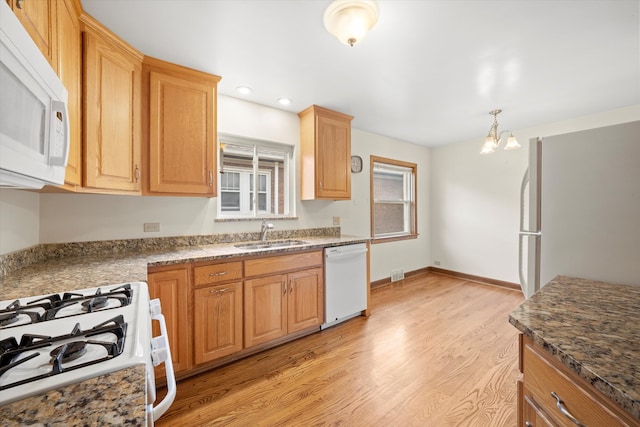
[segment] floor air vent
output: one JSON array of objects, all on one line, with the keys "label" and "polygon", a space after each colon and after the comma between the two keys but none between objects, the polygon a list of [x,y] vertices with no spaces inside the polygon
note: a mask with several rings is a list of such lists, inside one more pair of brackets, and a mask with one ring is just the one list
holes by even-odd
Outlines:
[{"label": "floor air vent", "polygon": [[394,282],[405,279],[404,278],[404,274],[403,270],[393,270],[391,273],[391,282]]}]

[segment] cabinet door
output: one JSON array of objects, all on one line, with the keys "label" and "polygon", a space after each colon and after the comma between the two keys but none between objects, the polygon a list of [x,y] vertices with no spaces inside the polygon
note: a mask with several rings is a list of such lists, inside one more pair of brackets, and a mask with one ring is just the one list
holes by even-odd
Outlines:
[{"label": "cabinet door", "polygon": [[[159,298],[161,303],[162,312],[165,317],[174,370],[178,373],[191,368],[191,341],[189,337],[189,309],[190,287],[187,268],[150,273],[148,277],[149,292],[152,299]],[[155,372],[157,378],[165,377],[164,365],[160,365]],[[153,322],[153,336],[158,336],[160,332],[157,322]]]},{"label": "cabinet door", "polygon": [[545,412],[536,403],[531,396],[525,394],[524,397],[523,407],[524,427],[554,427],[560,424],[554,422],[552,417]]},{"label": "cabinet door", "polygon": [[324,318],[323,307],[323,275],[321,267],[316,269],[305,270],[289,274],[288,277],[289,286],[288,293],[288,333],[292,333],[303,329],[321,324]]},{"label": "cabinet door", "polygon": [[81,58],[82,50],[80,25],[77,12],[73,4],[73,0],[57,0],[57,19],[58,61],[58,74],[68,92],[68,109],[70,129],[70,139],[69,156],[65,176],[65,183],[78,186],[82,185],[81,114],[81,78],[82,63]]},{"label": "cabinet door", "polygon": [[85,31],[84,44],[84,82],[85,109],[84,113],[85,163],[85,186],[100,189],[128,191],[140,191],[140,159],[141,153],[140,116],[141,60],[130,55],[113,40],[109,40],[102,34]]},{"label": "cabinet door", "polygon": [[10,0],[9,3],[12,7],[13,11],[45,57],[52,66],[54,70],[57,70],[57,60],[56,31],[55,27],[56,23],[56,0],[40,0],[36,1],[24,0]]},{"label": "cabinet door", "polygon": [[196,364],[210,361],[239,351],[243,348],[242,339],[243,334],[242,325],[243,296],[242,281],[195,290],[194,323],[194,356]]},{"label": "cabinet door", "polygon": [[216,153],[215,146],[215,85],[192,81],[151,70],[149,79],[149,191],[157,193],[178,193],[214,196],[216,187],[215,158]]},{"label": "cabinet door", "polygon": [[269,341],[286,335],[287,331],[287,275],[274,275],[245,281],[245,321],[244,325],[245,331],[245,348]]},{"label": "cabinet door", "polygon": [[317,145],[317,156],[316,160],[317,176],[317,198],[340,199],[351,199],[351,183],[350,160],[351,147],[350,142],[350,123],[330,117],[318,115],[316,119]]}]

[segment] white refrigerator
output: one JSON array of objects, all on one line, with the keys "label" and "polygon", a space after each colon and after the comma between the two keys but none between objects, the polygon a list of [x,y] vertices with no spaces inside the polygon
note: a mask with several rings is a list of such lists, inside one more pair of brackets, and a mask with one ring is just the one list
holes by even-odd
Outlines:
[{"label": "white refrigerator", "polygon": [[622,284],[640,285],[640,120],[627,123],[549,137],[530,139],[529,167],[522,182],[519,248],[519,264],[520,280],[525,297],[529,297],[557,275],[571,276]]}]

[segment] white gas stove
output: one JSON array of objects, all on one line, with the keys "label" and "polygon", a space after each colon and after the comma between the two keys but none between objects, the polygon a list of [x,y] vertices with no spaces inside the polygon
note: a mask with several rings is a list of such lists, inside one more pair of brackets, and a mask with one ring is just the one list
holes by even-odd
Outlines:
[{"label": "white gas stove", "polygon": [[[67,385],[141,364],[146,365],[147,385],[147,417],[151,424],[167,410],[175,396],[175,382],[164,318],[161,313],[159,300],[150,301],[147,285],[143,281],[87,289],[57,294],[23,298],[17,300],[0,302],[0,405],[12,402]],[[155,394],[154,366],[163,362],[167,373],[167,396],[154,407]],[[152,337],[152,320],[159,322],[161,333],[159,337]]]}]

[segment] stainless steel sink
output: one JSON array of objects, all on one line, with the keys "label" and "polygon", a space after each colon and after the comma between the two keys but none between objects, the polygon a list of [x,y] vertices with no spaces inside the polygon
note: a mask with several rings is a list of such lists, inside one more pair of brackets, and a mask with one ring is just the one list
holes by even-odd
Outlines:
[{"label": "stainless steel sink", "polygon": [[234,245],[237,249],[251,250],[262,249],[277,248],[293,246],[306,244],[307,242],[300,240],[296,240],[289,239],[285,240],[278,240],[261,242],[245,243]]}]

